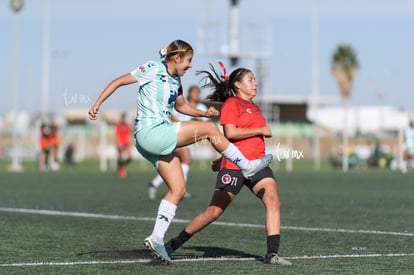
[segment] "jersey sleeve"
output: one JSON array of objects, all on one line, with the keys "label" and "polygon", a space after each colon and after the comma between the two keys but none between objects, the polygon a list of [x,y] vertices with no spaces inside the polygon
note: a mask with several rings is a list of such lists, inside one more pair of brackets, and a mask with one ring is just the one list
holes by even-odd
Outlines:
[{"label": "jersey sleeve", "polygon": [[221,111],[220,122],[221,125],[232,124],[237,126],[240,115],[240,107],[237,101],[236,100],[232,100],[232,98],[228,98],[225,102],[222,107]]},{"label": "jersey sleeve", "polygon": [[159,66],[157,62],[151,61],[148,62],[138,67],[131,72],[131,74],[137,81],[140,86],[142,86],[148,83],[155,78],[156,75],[159,70]]}]

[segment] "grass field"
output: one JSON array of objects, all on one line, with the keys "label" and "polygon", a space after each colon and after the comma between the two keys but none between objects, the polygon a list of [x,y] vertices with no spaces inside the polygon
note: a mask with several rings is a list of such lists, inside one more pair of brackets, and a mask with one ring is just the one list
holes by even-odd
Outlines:
[{"label": "grass field", "polygon": [[[129,168],[129,177],[125,180],[117,179],[114,172],[98,173],[96,162],[57,172],[41,173],[29,168],[25,173],[14,174],[6,172],[3,161],[0,165],[0,274],[222,274],[414,274],[414,171],[406,174],[382,170],[352,171],[348,173],[327,169],[317,173],[308,168],[298,169],[290,174],[281,170],[276,173],[282,205],[282,240],[280,254],[292,261],[293,267],[265,265],[260,261],[265,252],[264,210],[259,200],[253,197],[247,189],[243,190],[219,221],[195,236],[173,255],[174,264],[153,264],[151,255],[142,244],[144,238],[151,233],[159,200],[166,189],[161,187],[157,201],[147,200],[147,184],[154,174],[152,168],[134,163]],[[166,239],[178,233],[193,217],[204,209],[208,203],[214,186],[215,173],[207,171],[201,171],[196,164],[190,172],[188,188],[193,197],[182,202],[178,209],[175,220],[167,233]]]}]

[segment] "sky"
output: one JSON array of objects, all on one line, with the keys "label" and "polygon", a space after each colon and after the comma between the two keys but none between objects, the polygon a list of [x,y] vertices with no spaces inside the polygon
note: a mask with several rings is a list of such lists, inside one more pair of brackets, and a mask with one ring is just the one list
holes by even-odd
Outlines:
[{"label": "sky", "polygon": [[[41,112],[46,105],[47,111],[58,114],[65,109],[89,109],[99,94],[111,80],[130,71],[149,60],[158,60],[158,50],[178,38],[190,43],[194,49],[193,67],[182,79],[184,89],[194,84],[200,84],[200,77],[196,75],[196,71],[208,69],[211,62],[218,70],[217,61],[223,61],[229,68],[229,61],[223,53],[228,46],[228,32],[230,0],[155,0],[147,1],[125,0],[87,0],[24,0],[24,8],[17,14],[10,9],[10,0],[0,0],[0,115],[9,114],[15,105],[18,110],[32,113]],[[320,97],[335,98],[340,105],[339,89],[330,69],[333,51],[342,43],[350,44],[355,50],[360,66],[355,78],[350,103],[355,106],[376,105],[387,105],[414,112],[413,80],[414,76],[414,0],[239,0],[240,51],[242,55],[239,65],[253,70],[260,83],[267,83],[259,93],[272,96],[295,97],[310,97],[312,92],[312,66],[316,63]],[[129,110],[135,108],[137,85],[120,88],[102,107],[108,109]],[[48,104],[43,106],[42,86],[49,89]],[[45,75],[44,65],[49,64],[50,73]],[[50,24],[45,20],[49,4]],[[49,33],[50,43],[45,42],[45,33]],[[259,56],[264,66],[257,67]],[[312,37],[317,37],[317,44],[312,44]],[[317,32],[312,32],[312,26],[316,26]]]}]

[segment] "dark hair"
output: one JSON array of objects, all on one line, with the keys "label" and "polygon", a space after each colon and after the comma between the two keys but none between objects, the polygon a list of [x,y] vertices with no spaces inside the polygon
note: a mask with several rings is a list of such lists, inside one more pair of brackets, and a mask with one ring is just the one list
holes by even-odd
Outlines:
[{"label": "dark hair", "polygon": [[161,58],[165,58],[165,60],[168,60],[173,56],[177,54],[181,57],[185,56],[188,52],[194,52],[194,51],[190,44],[182,40],[176,40],[172,42],[165,48],[160,49],[159,52]]},{"label": "dark hair", "polygon": [[207,99],[214,101],[224,102],[227,98],[235,96],[235,88],[234,83],[241,80],[246,73],[251,72],[250,70],[244,68],[240,68],[233,70],[229,77],[221,76],[215,71],[214,67],[210,63],[211,72],[205,70],[196,72],[197,75],[204,74],[204,76],[201,81],[205,81],[201,88],[210,88],[214,92],[207,96]]}]

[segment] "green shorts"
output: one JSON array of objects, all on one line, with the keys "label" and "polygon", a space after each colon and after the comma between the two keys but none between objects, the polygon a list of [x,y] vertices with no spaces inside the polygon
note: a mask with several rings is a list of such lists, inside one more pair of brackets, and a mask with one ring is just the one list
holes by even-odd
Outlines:
[{"label": "green shorts", "polygon": [[180,126],[179,122],[168,123],[164,123],[142,129],[138,131],[136,129],[134,132],[134,139],[135,145],[139,153],[145,158],[153,164],[155,168],[159,168],[158,167],[159,156],[172,154],[176,148],[178,133]]}]

